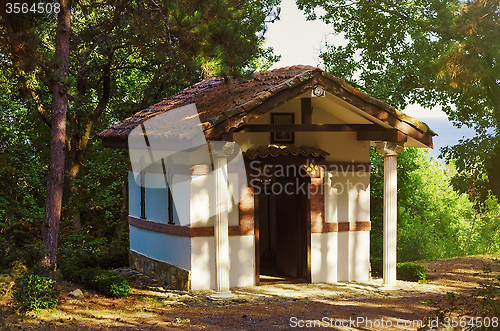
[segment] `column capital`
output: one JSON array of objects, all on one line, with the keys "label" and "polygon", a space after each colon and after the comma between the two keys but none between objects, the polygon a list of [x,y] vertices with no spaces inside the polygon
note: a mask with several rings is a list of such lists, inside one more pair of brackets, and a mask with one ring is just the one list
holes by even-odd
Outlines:
[{"label": "column capital", "polygon": [[384,156],[396,156],[401,153],[404,149],[405,148],[401,145],[397,143],[385,141],[379,141],[381,142],[376,142],[376,151]]},{"label": "column capital", "polygon": [[233,154],[235,149],[235,142],[217,141],[211,141],[210,144],[211,151],[213,156],[215,157],[222,158],[226,158]]}]

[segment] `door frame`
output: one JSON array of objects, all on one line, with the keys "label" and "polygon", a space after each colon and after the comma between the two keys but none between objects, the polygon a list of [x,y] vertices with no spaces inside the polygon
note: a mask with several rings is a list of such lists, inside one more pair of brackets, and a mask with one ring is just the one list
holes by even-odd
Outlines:
[{"label": "door frame", "polygon": [[[298,208],[305,208],[303,215],[305,215],[305,226],[306,234],[304,237],[306,238],[305,251],[300,253],[305,255],[305,265],[307,269],[304,276],[299,278],[306,280],[309,284],[311,281],[311,199],[306,197],[305,199],[299,199],[301,203]],[[255,282],[256,286],[261,286],[260,277],[260,233],[259,200],[259,195],[254,194],[254,234],[255,256]],[[281,157],[276,157],[279,158],[282,164],[293,164],[297,166],[303,165],[298,159],[301,158]],[[262,164],[268,164],[263,159]],[[274,159],[272,163],[278,163]]]}]

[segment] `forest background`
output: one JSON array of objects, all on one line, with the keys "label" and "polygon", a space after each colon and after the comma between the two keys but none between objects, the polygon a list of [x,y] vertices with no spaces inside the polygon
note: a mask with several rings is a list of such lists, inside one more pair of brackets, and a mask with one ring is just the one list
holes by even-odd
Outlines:
[{"label": "forest background", "polygon": [[[343,46],[330,45],[318,55],[325,70],[351,83],[358,88],[401,109],[410,102],[426,106],[441,105],[452,121],[475,129],[476,136],[441,150],[445,163],[426,158],[422,151],[408,148],[398,157],[398,261],[407,261],[443,258],[463,255],[500,253],[499,156],[500,90],[500,22],[498,1],[446,2],[437,1],[367,2],[298,0],[298,6],[312,19],[321,7],[321,18],[349,42]],[[96,134],[107,127],[192,84],[211,76],[242,75],[269,68],[278,58],[272,51],[261,46],[267,25],[279,17],[278,1],[103,1],[80,0],[72,4],[72,26],[69,53],[69,74],[63,85],[68,95],[65,143],[65,166],[59,252],[66,252],[70,249],[95,249],[100,254],[114,257],[108,266],[127,265],[128,240],[127,153],[123,150],[103,148]],[[16,260],[34,268],[42,257],[42,227],[45,211],[54,82],[53,70],[59,65],[55,56],[57,15],[33,13],[22,15],[7,14],[5,0],[0,0],[0,170],[0,271],[8,271]],[[373,257],[382,257],[382,212],[383,158],[372,150],[371,197],[371,252]]]}]

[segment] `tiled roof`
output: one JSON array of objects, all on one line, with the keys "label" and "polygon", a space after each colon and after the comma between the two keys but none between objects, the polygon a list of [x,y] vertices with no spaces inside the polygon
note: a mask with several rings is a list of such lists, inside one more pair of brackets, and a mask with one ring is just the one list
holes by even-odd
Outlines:
[{"label": "tiled roof", "polygon": [[250,159],[272,157],[292,155],[293,156],[306,156],[319,157],[324,158],[331,154],[323,150],[313,147],[309,147],[303,146],[299,147],[291,145],[292,146],[281,146],[271,145],[267,147],[263,146],[256,149],[250,148],[242,154]]},{"label": "tiled roof", "polygon": [[[357,101],[367,104],[377,112],[382,111],[391,114],[396,118],[409,124],[420,132],[435,135],[425,124],[398,111],[393,107],[383,102],[355,89],[350,85],[340,79],[312,66],[297,65],[259,73],[243,78],[229,81],[222,78],[210,78],[186,88],[181,92],[141,111],[106,130],[97,135],[105,142],[122,142],[126,144],[128,135],[136,126],[157,115],[174,108],[193,103],[196,105],[206,138],[210,140],[217,139],[264,113],[287,101],[292,99],[319,84],[324,86],[327,91],[355,105]],[[183,118],[175,119],[175,126],[182,125]]]}]

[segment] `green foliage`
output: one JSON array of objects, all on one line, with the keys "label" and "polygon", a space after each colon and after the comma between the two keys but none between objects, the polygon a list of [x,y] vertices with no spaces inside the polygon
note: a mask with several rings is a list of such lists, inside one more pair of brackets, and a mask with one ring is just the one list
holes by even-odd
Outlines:
[{"label": "green foliage", "polygon": [[500,252],[500,205],[495,197],[490,194],[484,201],[480,212],[475,215],[469,226],[469,232],[466,245],[467,254],[494,254]]},{"label": "green foliage", "polygon": [[[162,1],[142,2],[123,0],[84,0],[73,6],[70,57],[70,75],[67,86],[69,95],[66,146],[66,170],[62,218],[60,230],[63,235],[73,231],[73,219],[80,219],[83,232],[99,238],[116,239],[117,245],[126,243],[127,215],[127,152],[104,147],[95,137],[96,133],[206,77],[214,75],[245,74],[247,69],[259,69],[265,67],[276,58],[270,49],[263,49],[259,33],[264,30],[265,18],[277,4],[278,0],[235,1]],[[26,13],[22,15],[4,13],[0,14],[0,92],[0,169],[0,266],[8,268],[15,259],[21,259],[28,265],[32,265],[39,257],[41,221],[44,213],[50,131],[45,122],[50,122],[51,114],[53,75],[55,64],[54,54],[57,17],[53,15]]]},{"label": "green foliage", "polygon": [[[453,172],[452,168],[444,168],[434,160],[429,161],[423,153],[415,148],[407,148],[398,158],[398,260],[402,262],[429,259],[444,258],[463,254],[467,236],[466,231],[474,211],[471,204],[465,195],[461,195],[454,191],[450,181]],[[371,156],[373,165],[371,176],[371,208],[372,230],[371,250],[374,257],[382,258],[383,220],[383,158],[373,150]]]},{"label": "green foliage", "polygon": [[[396,268],[397,279],[408,281],[421,282],[426,282],[426,268],[416,263],[408,262],[404,262],[402,263],[397,263]],[[383,277],[383,258],[370,257],[371,267],[371,271],[372,277]]]},{"label": "green foliage", "polygon": [[251,59],[248,63],[247,67],[245,68],[243,73],[249,73],[265,71],[269,70],[273,65],[273,64],[277,62],[281,59],[281,55],[275,55],[272,47],[267,48],[263,48],[263,41],[259,42],[260,47],[255,57]]},{"label": "green foliage", "polygon": [[65,267],[69,264],[75,265],[79,268],[83,269],[101,267],[99,268],[111,269],[126,266],[128,265],[128,249],[119,248],[118,250],[114,250],[108,243],[107,238],[95,238],[92,236],[80,233],[75,234],[70,234],[62,237],[58,253],[61,263],[61,271],[65,274]]},{"label": "green foliage", "polygon": [[40,241],[39,237],[43,211],[46,177],[47,148],[44,139],[49,131],[42,125],[38,115],[28,112],[29,103],[15,102],[10,96],[15,93],[8,81],[4,81],[5,77],[0,70],[0,89],[3,95],[0,99],[0,150],[0,210],[0,268],[9,270],[14,260],[19,260],[30,267],[38,260]]},{"label": "green foliage", "polygon": [[118,298],[128,296],[130,293],[130,287],[127,280],[120,276],[109,272],[100,272],[94,277],[93,282],[100,291],[109,296]]},{"label": "green foliage", "polygon": [[58,303],[58,291],[54,288],[55,280],[40,275],[29,273],[23,273],[17,278],[13,294],[13,298],[21,304],[24,308],[29,310],[50,308],[54,308]]},{"label": "green foliage", "polygon": [[67,279],[82,284],[88,288],[97,290],[108,296],[118,298],[127,296],[130,292],[130,287],[127,280],[120,276],[111,272],[98,267],[94,268],[82,268],[73,262],[67,262],[62,275]]},{"label": "green foliage", "polygon": [[108,296],[119,298],[127,296],[130,292],[130,287],[126,279],[109,271],[103,270],[99,268],[90,268],[82,269],[73,265],[68,269],[70,273],[65,274],[72,280],[79,282],[89,288],[95,289]]},{"label": "green foliage", "polygon": [[381,258],[371,256],[370,258],[371,268],[371,273],[372,277],[376,277],[380,278],[383,277],[383,259]]},{"label": "green foliage", "polygon": [[426,272],[427,272],[426,268],[416,263],[408,262],[402,263],[397,263],[396,271],[397,275],[397,279],[408,281],[421,282],[426,282]]},{"label": "green foliage", "polygon": [[[456,171],[453,162],[446,165],[440,164],[435,160],[428,160],[421,150],[414,148],[407,148],[398,158],[398,258],[400,262],[454,257],[468,254],[490,254],[500,252],[500,206],[495,198],[491,195],[485,200],[483,208],[478,213],[473,202],[469,201],[468,196],[455,190],[452,184]],[[371,218],[372,222],[371,239],[371,249],[372,257],[382,258],[383,222],[383,157],[372,150],[371,155],[372,168],[371,177]]]},{"label": "green foliage", "polygon": [[122,297],[127,296],[130,292],[130,287],[126,279],[102,268],[110,269],[120,267],[128,264],[128,250],[121,250],[112,254],[105,238],[94,238],[90,236],[79,233],[80,234],[73,234],[63,237],[59,250],[60,268],[62,274],[66,279],[83,284],[87,287],[97,290],[108,296],[115,297]]},{"label": "green foliage", "polygon": [[405,151],[406,155],[402,155],[402,168],[407,161],[415,169],[407,173],[407,178],[399,180],[398,197],[398,252],[401,256],[401,261],[412,261],[426,259],[448,258],[454,256],[464,255],[469,227],[474,216],[474,210],[473,205],[465,194],[460,194],[456,192],[451,184],[451,178],[455,171],[451,165],[445,168],[435,160],[430,161],[420,152],[415,149]]},{"label": "green foliage", "polygon": [[334,32],[347,39],[347,44],[342,46],[330,45],[321,55],[326,71],[351,82],[360,89],[401,109],[410,104],[416,103],[429,108],[439,104],[457,126],[465,125],[476,130],[476,137],[462,141],[459,145],[445,148],[444,152],[456,159],[459,172],[465,172],[475,178],[474,170],[477,164],[484,163],[491,181],[483,193],[490,189],[500,198],[500,172],[497,165],[500,159],[500,53],[497,48],[500,43],[500,5],[498,1],[461,1],[421,0],[399,1],[297,0],[297,4],[311,18],[316,18],[317,8],[321,14],[320,18],[331,26]]}]

